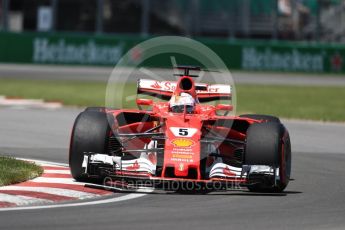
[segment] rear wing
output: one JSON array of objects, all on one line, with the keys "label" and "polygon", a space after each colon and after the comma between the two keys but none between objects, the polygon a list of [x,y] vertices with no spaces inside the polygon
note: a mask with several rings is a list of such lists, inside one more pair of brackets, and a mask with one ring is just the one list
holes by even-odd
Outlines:
[{"label": "rear wing", "polygon": [[[148,95],[167,100],[171,98],[176,88],[177,82],[173,81],[161,81],[146,79],[139,79],[137,83],[137,94],[144,94]],[[200,102],[210,101],[220,99],[231,100],[231,85],[217,84],[195,83],[195,85],[197,96]]]}]

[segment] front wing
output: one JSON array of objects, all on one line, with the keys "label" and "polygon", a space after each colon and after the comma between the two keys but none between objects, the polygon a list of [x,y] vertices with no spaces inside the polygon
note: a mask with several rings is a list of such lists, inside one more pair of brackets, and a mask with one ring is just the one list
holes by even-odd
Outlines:
[{"label": "front wing", "polygon": [[123,160],[119,157],[95,153],[85,153],[84,157],[83,166],[85,173],[91,177],[96,177],[103,176],[104,180],[103,184],[107,189],[122,190],[134,190],[146,187],[167,190],[175,190],[179,187],[184,187],[188,186],[189,189],[195,190],[208,188],[214,190],[241,190],[250,185],[261,182],[257,178],[261,180],[264,178],[278,180],[279,178],[279,170],[268,166],[256,165],[244,165],[241,167],[236,167],[222,163],[220,159],[205,170],[208,175],[207,179],[203,179],[199,180],[195,179],[179,178],[175,177],[171,178],[155,176],[156,166],[149,158],[147,152],[143,152],[139,158],[130,160]]}]

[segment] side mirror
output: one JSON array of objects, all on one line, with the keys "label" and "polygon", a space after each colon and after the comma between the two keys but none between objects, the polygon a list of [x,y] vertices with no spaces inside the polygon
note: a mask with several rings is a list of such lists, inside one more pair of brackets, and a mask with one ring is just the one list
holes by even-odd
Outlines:
[{"label": "side mirror", "polygon": [[153,100],[151,99],[137,99],[136,102],[140,110],[142,109],[141,106],[152,106],[153,104]]},{"label": "side mirror", "polygon": [[232,105],[224,104],[218,104],[216,107],[217,112],[218,110],[223,111],[232,111],[233,110],[233,106]]}]

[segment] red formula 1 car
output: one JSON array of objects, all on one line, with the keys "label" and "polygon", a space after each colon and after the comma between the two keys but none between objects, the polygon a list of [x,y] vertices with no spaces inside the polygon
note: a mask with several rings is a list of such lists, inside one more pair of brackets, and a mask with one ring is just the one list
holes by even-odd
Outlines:
[{"label": "red formula 1 car", "polygon": [[277,117],[266,115],[249,115],[232,116],[218,115],[220,111],[225,113],[232,110],[232,106],[225,104],[211,105],[200,102],[231,98],[231,89],[230,85],[194,83],[193,75],[189,75],[189,70],[201,70],[197,67],[182,66],[177,68],[184,70],[177,82],[140,79],[137,85],[138,94],[146,94],[167,99],[167,101],[153,103],[152,99],[136,99],[138,106],[151,106],[151,110],[116,109],[106,108],[88,108],[77,116],[72,132],[70,147],[69,163],[72,175],[77,181],[88,181],[92,179],[105,179],[105,186],[121,186],[121,188],[138,188],[144,185],[165,189],[175,189],[210,190],[247,188],[251,191],[258,192],[282,192],[289,183],[291,168],[291,150],[289,134],[287,130]]}]

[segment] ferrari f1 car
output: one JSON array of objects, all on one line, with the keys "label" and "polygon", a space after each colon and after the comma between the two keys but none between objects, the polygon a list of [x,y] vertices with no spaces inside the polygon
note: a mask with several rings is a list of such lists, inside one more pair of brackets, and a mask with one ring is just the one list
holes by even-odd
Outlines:
[{"label": "ferrari f1 car", "polygon": [[[154,103],[152,99],[136,98],[139,109],[122,109],[91,107],[80,113],[75,121],[71,136],[69,159],[69,163],[72,175],[77,181],[88,181],[96,179],[103,179],[106,186],[136,187],[149,186],[166,189],[173,183],[181,185],[188,183],[195,185],[193,188],[223,189],[246,188],[253,192],[282,192],[289,183],[291,168],[291,150],[289,134],[287,130],[277,117],[266,115],[247,114],[238,116],[226,116],[226,113],[232,110],[232,106],[228,104],[222,104],[212,105],[201,102],[231,98],[231,86],[222,84],[212,84],[196,83],[193,78],[198,76],[189,74],[190,70],[200,70],[200,67],[179,66],[184,71],[176,82],[141,79],[137,81],[137,95],[146,94],[167,100]],[[152,109],[142,110],[142,106],[147,106]]]}]

